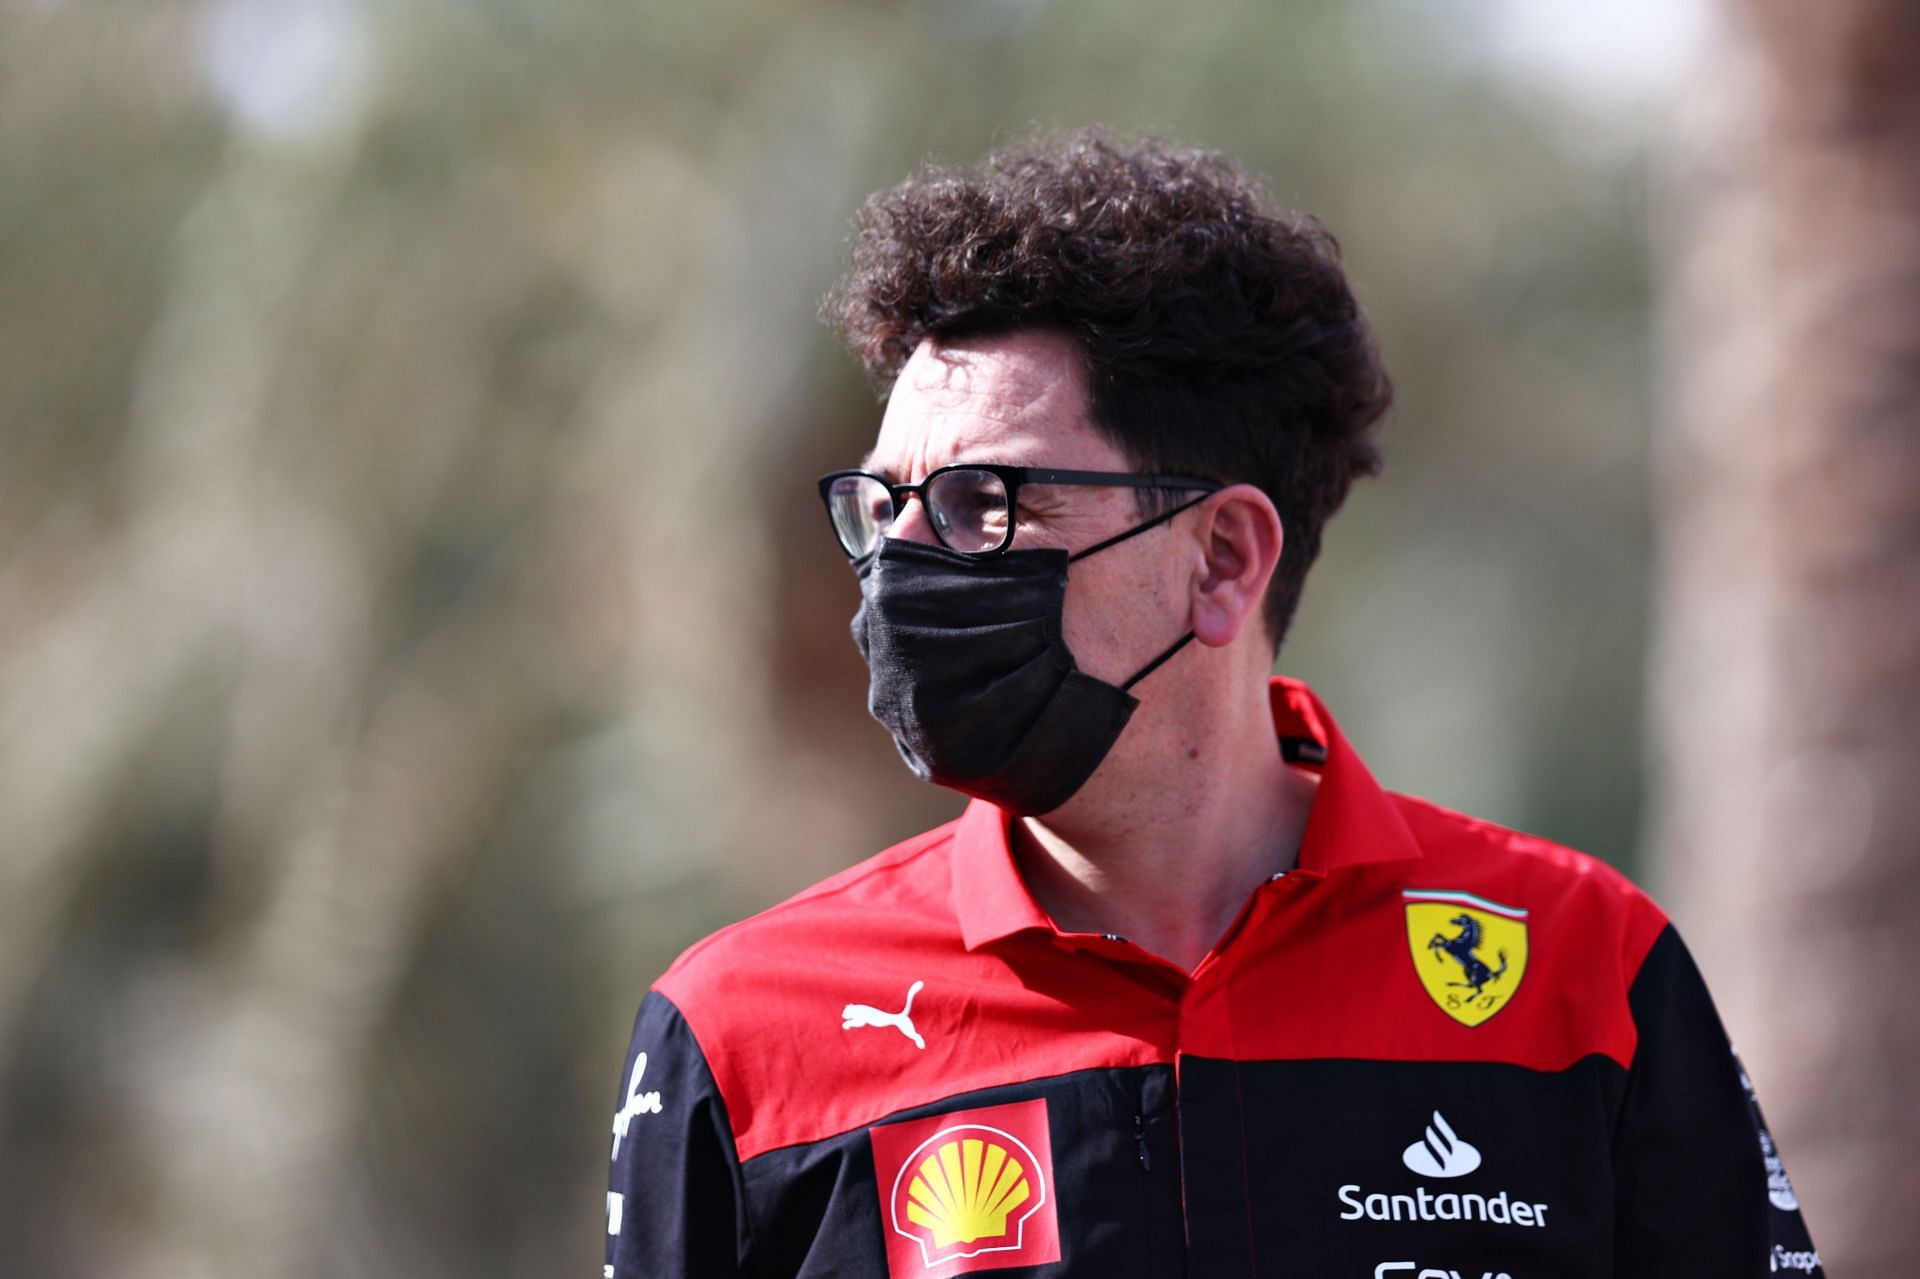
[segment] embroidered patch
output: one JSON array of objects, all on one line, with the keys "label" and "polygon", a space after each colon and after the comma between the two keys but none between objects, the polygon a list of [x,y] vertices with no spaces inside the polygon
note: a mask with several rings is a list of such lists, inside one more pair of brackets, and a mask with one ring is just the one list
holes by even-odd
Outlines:
[{"label": "embroidered patch", "polygon": [[941,1276],[1053,1262],[1061,1259],[1048,1115],[1044,1099],[955,1112],[870,1128],[891,1279],[916,1279],[937,1270]]},{"label": "embroidered patch", "polygon": [[1528,955],[1528,912],[1464,892],[1447,890],[1403,891],[1408,939],[1416,974],[1436,1006],[1469,1028],[1484,1023],[1508,1003],[1524,979]]}]

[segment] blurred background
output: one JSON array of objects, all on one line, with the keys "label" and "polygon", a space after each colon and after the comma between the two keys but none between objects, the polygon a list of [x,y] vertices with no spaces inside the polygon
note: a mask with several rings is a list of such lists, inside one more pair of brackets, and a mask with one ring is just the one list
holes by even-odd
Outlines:
[{"label": "blurred background", "polygon": [[1383,782],[1598,853],[1655,888],[1695,947],[1758,1086],[1832,1273],[1905,1276],[1920,1248],[1920,1109],[1902,1083],[1920,1057],[1920,1003],[1911,992],[1920,883],[1920,23],[1907,0],[1367,0],[1189,5],[1158,0],[721,0],[679,5],[578,0],[0,0],[0,1224],[5,1274],[41,1278],[597,1275],[609,1120],[632,1013],[650,981],[692,940],[957,811],[957,798],[914,782],[863,710],[864,670],[845,630],[857,597],[811,485],[865,450],[881,408],[814,317],[861,199],[928,157],[965,162],[1030,128],[1098,121],[1226,150],[1337,233],[1398,385],[1384,477],[1361,485],[1333,525],[1280,669],[1311,681]]}]

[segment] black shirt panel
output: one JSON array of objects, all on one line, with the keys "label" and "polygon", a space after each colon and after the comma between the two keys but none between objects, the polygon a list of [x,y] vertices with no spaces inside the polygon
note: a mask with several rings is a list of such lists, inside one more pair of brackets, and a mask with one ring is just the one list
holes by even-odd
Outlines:
[{"label": "black shirt panel", "polygon": [[1616,1245],[1622,1273],[1656,1279],[1704,1275],[1823,1274],[1785,1173],[1701,976],[1676,931],[1669,925],[1653,944],[1628,993],[1639,1039],[1613,1144],[1618,1227]]},{"label": "black shirt panel", "polygon": [[[1245,1175],[1256,1265],[1237,1274],[1415,1276],[1422,1273],[1579,1279],[1612,1275],[1612,1171],[1605,1151],[1626,1074],[1614,1061],[1596,1054],[1554,1073],[1494,1062],[1402,1062],[1337,1060],[1183,1063],[1183,1074],[1238,1077],[1223,1090],[1240,1097],[1245,1116]],[[1219,1172],[1211,1181],[1223,1197],[1236,1187]]]},{"label": "black shirt panel", "polygon": [[605,1274],[660,1279],[727,1279],[740,1274],[739,1257],[752,1238],[742,1211],[741,1174],[726,1108],[698,1043],[674,1004],[657,991],[648,993],[639,1010],[615,1102],[609,1181]]},{"label": "black shirt panel", "polygon": [[[1120,1279],[1175,1279],[1188,1273],[1182,1231],[1179,1166],[1171,1068],[1151,1067],[1092,1070],[962,1094],[885,1117],[881,1124],[1036,1099],[1045,1101],[1052,1138],[1053,1183],[1062,1247],[1058,1263],[992,1269],[994,1276],[1045,1278],[1095,1274]],[[891,1179],[877,1171],[867,1127],[823,1141],[767,1152],[742,1165],[748,1214],[755,1226],[756,1248],[746,1273],[756,1279],[883,1279],[889,1273],[883,1248],[887,1223],[883,1196]]]}]

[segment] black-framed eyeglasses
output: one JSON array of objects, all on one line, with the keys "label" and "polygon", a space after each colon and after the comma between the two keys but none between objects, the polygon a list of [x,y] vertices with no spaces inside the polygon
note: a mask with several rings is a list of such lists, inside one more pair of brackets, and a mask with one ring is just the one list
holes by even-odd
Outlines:
[{"label": "black-framed eyeglasses", "polygon": [[983,558],[1003,553],[1011,544],[1018,522],[1017,492],[1025,484],[1045,484],[1214,491],[1225,486],[1220,482],[1199,477],[1055,469],[964,463],[937,468],[917,484],[894,484],[881,476],[859,470],[837,471],[819,478],[819,490],[838,540],[849,558],[859,560],[876,549],[910,496],[917,496],[925,507],[930,525],[941,544],[961,554]]}]

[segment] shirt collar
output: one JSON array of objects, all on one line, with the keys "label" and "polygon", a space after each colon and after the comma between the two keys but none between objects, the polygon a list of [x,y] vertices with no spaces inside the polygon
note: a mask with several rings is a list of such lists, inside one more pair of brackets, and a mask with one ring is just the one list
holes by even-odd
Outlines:
[{"label": "shirt collar", "polygon": [[[1316,876],[1364,864],[1420,857],[1419,846],[1395,802],[1381,789],[1320,700],[1303,681],[1276,675],[1270,681],[1270,701],[1277,738],[1307,739],[1324,751],[1321,774],[1298,858],[1298,870]],[[1052,921],[1033,899],[1017,869],[1009,844],[1009,815],[991,802],[972,800],[956,825],[953,848],[953,901],[966,947],[971,950],[1026,929],[1053,930]]]}]

